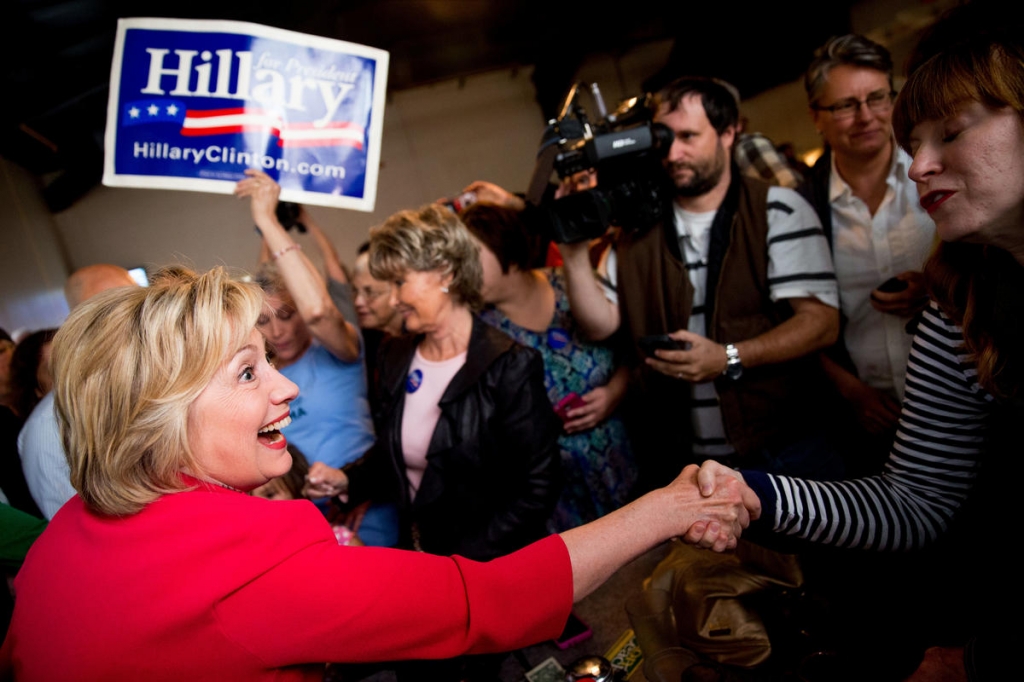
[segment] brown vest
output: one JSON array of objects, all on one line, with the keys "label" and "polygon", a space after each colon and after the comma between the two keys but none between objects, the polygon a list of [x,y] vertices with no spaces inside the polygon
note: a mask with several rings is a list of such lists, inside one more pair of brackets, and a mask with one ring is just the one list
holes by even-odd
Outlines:
[{"label": "brown vest", "polygon": [[[768,284],[767,211],[768,184],[734,173],[732,185],[713,222],[707,277],[706,321],[709,338],[723,344],[744,341],[768,331],[793,314],[787,302],[772,303]],[[720,376],[715,381],[728,441],[740,455],[763,446],[781,444],[799,439],[808,426],[809,408],[820,389],[820,372],[814,355],[780,364],[746,368],[738,382]],[[622,323],[634,342],[641,336],[687,329],[692,303],[693,290],[681,256],[674,225],[671,221],[642,233],[625,233],[617,246],[617,282]],[[643,374],[646,394],[660,405],[688,405],[690,397],[689,385],[647,369]],[[689,418],[676,418],[670,428],[689,428]],[[635,345],[636,358],[642,357]]]}]

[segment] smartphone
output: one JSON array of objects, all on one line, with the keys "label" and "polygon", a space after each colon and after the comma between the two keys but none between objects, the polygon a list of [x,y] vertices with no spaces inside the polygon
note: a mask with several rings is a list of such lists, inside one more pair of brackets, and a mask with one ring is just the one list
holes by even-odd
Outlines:
[{"label": "smartphone", "polygon": [[669,350],[690,350],[692,343],[685,341],[679,341],[672,338],[666,334],[641,336],[638,340],[638,344],[644,354],[651,357],[655,357],[654,351],[658,349]]},{"label": "smartphone", "polygon": [[474,192],[465,192],[457,196],[443,201],[443,205],[444,205],[457,214],[471,205],[477,202],[477,194]]},{"label": "smartphone", "polygon": [[561,651],[582,642],[592,637],[593,633],[590,627],[573,613],[571,613],[563,631],[554,641],[555,644]]},{"label": "smartphone", "polygon": [[563,422],[567,422],[569,418],[567,414],[569,410],[584,406],[586,404],[580,396],[575,391],[560,400],[554,407],[555,412]]},{"label": "smartphone", "polygon": [[876,290],[883,293],[895,293],[903,291],[907,289],[909,285],[907,281],[898,279],[897,277],[892,277],[881,284]]}]

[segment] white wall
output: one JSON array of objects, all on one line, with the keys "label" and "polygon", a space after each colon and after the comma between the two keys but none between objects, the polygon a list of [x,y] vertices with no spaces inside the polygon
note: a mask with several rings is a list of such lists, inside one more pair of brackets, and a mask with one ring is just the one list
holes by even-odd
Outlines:
[{"label": "white wall", "polygon": [[68,311],[62,289],[68,271],[54,221],[42,199],[38,180],[21,167],[0,158],[0,264],[0,326],[13,334],[18,331],[29,332],[59,325]]}]

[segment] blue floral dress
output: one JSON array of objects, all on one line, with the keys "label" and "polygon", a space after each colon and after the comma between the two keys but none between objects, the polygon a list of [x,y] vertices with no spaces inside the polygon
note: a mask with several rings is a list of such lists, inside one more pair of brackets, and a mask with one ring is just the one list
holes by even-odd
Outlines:
[{"label": "blue floral dress", "polygon": [[[629,502],[638,475],[623,421],[615,414],[588,431],[561,435],[559,442],[565,478],[565,487],[549,525],[551,532],[560,532],[598,518]],[[607,384],[616,369],[611,348],[585,341],[571,315],[561,269],[543,270],[555,291],[555,313],[546,332],[535,332],[516,325],[494,306],[488,306],[482,311],[481,318],[526,346],[536,349],[542,354],[545,368],[545,384],[552,406],[573,392],[580,396]]]}]

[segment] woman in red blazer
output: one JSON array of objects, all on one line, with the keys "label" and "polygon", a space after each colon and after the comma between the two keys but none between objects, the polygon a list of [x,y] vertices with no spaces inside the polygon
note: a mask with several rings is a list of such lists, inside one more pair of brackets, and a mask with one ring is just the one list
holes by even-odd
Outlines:
[{"label": "woman in red blazer", "polygon": [[201,275],[177,268],[159,274],[150,288],[121,288],[99,295],[74,311],[54,341],[55,403],[77,495],[55,517],[30,551],[16,582],[16,602],[11,627],[0,654],[0,680],[321,680],[323,663],[445,657],[515,648],[559,634],[573,601],[589,593],[624,562],[669,537],[688,531],[726,548],[748,519],[736,485],[726,485],[719,497],[703,499],[695,486],[695,468],[686,471],[676,482],[595,523],[541,541],[487,564],[396,550],[339,547],[327,522],[308,501],[273,502],[248,495],[248,491],[289,470],[291,461],[281,429],[288,425],[288,403],[298,394],[295,386],[267,363],[264,341],[254,326],[265,302],[256,286],[232,280],[220,267]]}]

